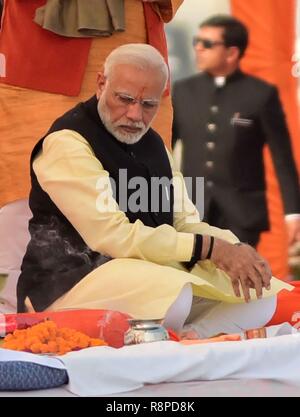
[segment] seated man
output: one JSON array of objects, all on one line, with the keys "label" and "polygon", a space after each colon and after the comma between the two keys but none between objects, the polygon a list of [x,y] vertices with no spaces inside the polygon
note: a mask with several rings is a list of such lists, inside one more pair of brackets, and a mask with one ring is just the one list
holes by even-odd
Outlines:
[{"label": "seated man", "polygon": [[177,296],[186,293],[182,316],[171,326],[178,330],[183,324],[190,310],[193,292],[196,310],[198,315],[220,302],[234,304],[261,298],[255,305],[269,305],[279,291],[293,287],[271,277],[269,266],[252,247],[240,243],[231,232],[212,227],[200,221],[197,211],[188,198],[181,174],[173,171],[171,158],[160,137],[150,126],[157,112],[168,78],[168,69],[161,55],[151,45],[127,44],[114,50],[106,60],[103,73],[98,74],[96,95],[72,109],[54,122],[47,134],[36,144],[31,157],[31,181],[30,206],[33,216],[29,223],[31,237],[23,262],[17,289],[19,313],[32,308],[36,311],[71,309],[109,309],[122,311],[138,318],[163,318],[170,309],[180,309]]}]

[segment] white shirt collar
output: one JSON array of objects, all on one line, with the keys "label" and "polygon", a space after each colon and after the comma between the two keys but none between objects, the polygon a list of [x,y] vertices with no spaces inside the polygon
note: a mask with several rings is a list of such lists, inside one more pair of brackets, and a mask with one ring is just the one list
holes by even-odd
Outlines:
[{"label": "white shirt collar", "polygon": [[222,86],[223,88],[226,83],[226,77],[224,76],[219,76],[214,78],[214,82],[216,86],[221,88]]}]

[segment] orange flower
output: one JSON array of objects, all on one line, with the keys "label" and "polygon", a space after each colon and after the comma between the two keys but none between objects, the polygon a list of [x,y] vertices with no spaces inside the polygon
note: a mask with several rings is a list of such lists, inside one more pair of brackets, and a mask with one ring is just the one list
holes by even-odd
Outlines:
[{"label": "orange flower", "polygon": [[69,328],[58,328],[56,324],[50,320],[48,320],[23,330],[15,330],[12,334],[8,334],[4,339],[3,348],[22,351],[26,351],[34,353],[48,353],[57,355],[61,355],[71,351],[94,346],[102,346],[106,344],[102,339],[94,339],[82,333]]}]

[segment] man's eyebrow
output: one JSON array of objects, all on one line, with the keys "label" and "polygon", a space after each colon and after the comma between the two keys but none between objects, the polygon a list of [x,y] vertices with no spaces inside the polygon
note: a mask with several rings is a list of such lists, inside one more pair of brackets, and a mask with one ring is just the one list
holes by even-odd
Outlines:
[{"label": "man's eyebrow", "polygon": [[[159,103],[160,99],[156,98],[149,97],[145,98],[140,99],[140,101],[145,102]],[[120,91],[118,91],[114,92],[118,95],[122,95],[122,96],[135,100],[137,99],[132,95],[131,94]]]}]

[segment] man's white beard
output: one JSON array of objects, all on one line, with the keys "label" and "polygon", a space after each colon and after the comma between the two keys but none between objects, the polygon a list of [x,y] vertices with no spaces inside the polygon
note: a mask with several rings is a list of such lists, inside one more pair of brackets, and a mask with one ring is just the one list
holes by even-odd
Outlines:
[{"label": "man's white beard", "polygon": [[130,122],[118,123],[120,124],[143,129],[137,133],[133,133],[121,132],[117,129],[119,125],[115,125],[111,120],[110,113],[107,107],[106,102],[105,92],[103,92],[98,101],[98,105],[97,106],[99,115],[104,125],[109,132],[118,140],[123,143],[127,144],[132,145],[138,142],[146,133],[150,127],[150,123],[147,127],[143,122]]}]

